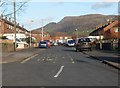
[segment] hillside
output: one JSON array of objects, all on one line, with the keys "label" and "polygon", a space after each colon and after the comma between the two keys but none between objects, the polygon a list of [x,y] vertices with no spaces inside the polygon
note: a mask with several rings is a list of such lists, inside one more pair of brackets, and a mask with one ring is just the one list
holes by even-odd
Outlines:
[{"label": "hillside", "polygon": [[[91,30],[92,32],[93,28],[94,28],[98,25],[102,23],[108,22],[107,21],[107,19],[112,19],[110,18],[114,19],[116,17],[112,15],[108,15],[94,14],[88,14],[90,15],[76,16],[69,16],[65,17],[60,21],[57,23],[53,23],[55,22],[50,23],[45,26],[44,27],[44,31],[48,32],[52,35],[53,32],[65,32],[70,35],[73,34],[75,34],[75,29],[78,29],[79,33],[79,35],[84,35],[82,34],[88,35]],[[37,28],[39,29],[32,30],[35,31],[41,31],[41,28]]]}]

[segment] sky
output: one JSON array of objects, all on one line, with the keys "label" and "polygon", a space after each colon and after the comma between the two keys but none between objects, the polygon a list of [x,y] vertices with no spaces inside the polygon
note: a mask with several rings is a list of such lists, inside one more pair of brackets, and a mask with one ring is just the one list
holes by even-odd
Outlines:
[{"label": "sky", "polygon": [[95,0],[93,0],[89,2],[89,0],[86,3],[86,0],[83,0],[79,2],[74,0],[75,1],[71,1],[58,0],[59,1],[54,0],[50,1],[50,2],[46,0],[42,1],[34,0],[29,1],[26,5],[27,6],[23,8],[24,10],[18,14],[17,15],[17,22],[18,22],[22,25],[29,30],[38,28],[51,22],[58,22],[64,18],[64,17],[69,16],[78,16],[90,14],[96,14],[113,15],[117,15],[118,13],[118,2],[109,2],[106,0],[103,1],[105,2],[95,2]]}]

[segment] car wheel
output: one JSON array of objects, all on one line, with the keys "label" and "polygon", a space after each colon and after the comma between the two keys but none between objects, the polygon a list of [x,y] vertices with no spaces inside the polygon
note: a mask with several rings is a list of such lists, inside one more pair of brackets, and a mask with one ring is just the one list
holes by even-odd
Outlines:
[{"label": "car wheel", "polygon": [[82,52],[81,48],[79,51]]},{"label": "car wheel", "polygon": [[92,51],[91,47],[90,49],[89,47],[89,51]]},{"label": "car wheel", "polygon": [[76,47],[76,52],[78,52],[78,49]]}]

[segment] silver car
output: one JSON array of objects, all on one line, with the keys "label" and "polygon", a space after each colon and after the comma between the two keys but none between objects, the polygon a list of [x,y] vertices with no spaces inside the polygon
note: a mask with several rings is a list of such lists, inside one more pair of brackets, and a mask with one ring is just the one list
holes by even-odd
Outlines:
[{"label": "silver car", "polygon": [[78,38],[76,44],[76,52],[79,51],[85,50],[86,49],[91,51],[92,50],[91,47],[91,42],[89,38]]}]

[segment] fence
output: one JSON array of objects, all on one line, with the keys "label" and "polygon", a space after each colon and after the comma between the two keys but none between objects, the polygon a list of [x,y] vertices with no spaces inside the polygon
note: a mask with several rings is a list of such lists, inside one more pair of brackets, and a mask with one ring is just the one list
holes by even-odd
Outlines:
[{"label": "fence", "polygon": [[100,48],[100,42],[99,40],[96,44],[96,48],[98,49],[107,50],[119,50],[119,43],[117,39],[115,40],[110,41],[112,40],[102,40],[101,44],[102,46],[102,48]]}]

